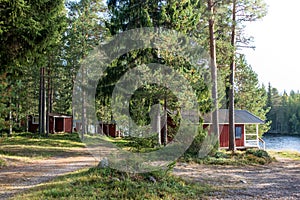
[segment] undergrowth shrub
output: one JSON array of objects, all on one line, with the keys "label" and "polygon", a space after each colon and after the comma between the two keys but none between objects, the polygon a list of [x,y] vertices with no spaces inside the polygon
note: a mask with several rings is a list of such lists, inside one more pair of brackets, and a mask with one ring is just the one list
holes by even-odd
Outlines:
[{"label": "undergrowth shrub", "polygon": [[155,134],[151,136],[146,138],[132,137],[126,137],[125,139],[129,141],[127,145],[125,146],[131,147],[133,151],[140,152],[143,150],[141,149],[149,149],[158,147],[158,142],[157,135]]},{"label": "undergrowth shrub", "polygon": [[195,162],[200,164],[227,165],[249,165],[253,164],[264,165],[270,163],[274,160],[267,152],[263,150],[253,149],[248,149],[250,150],[242,151],[236,151],[233,155],[231,151],[222,150],[218,151],[217,151],[206,156],[202,158],[196,157],[183,157],[181,161],[190,162]]}]

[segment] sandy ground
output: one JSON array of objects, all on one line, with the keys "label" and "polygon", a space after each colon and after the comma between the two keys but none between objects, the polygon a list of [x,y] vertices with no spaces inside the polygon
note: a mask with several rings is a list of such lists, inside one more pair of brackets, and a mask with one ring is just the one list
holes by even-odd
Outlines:
[{"label": "sandy ground", "polygon": [[75,151],[72,157],[72,154],[64,155],[57,157],[50,158],[45,160],[35,160],[29,161],[25,163],[24,162],[8,161],[8,166],[4,168],[0,169],[0,199],[8,199],[16,194],[38,185],[41,183],[49,181],[58,176],[61,175],[84,168],[89,167],[95,166],[98,164],[94,158],[90,154],[86,153],[85,154],[86,150],[80,150],[85,153],[79,154]]},{"label": "sandy ground", "polygon": [[274,162],[268,165],[262,166],[224,166],[202,165],[195,164],[189,165],[182,163],[177,164],[174,170],[174,174],[190,180],[192,181],[204,183],[212,185],[219,190],[210,194],[209,199],[300,199],[300,161],[294,161],[287,159],[277,158],[278,162]]}]

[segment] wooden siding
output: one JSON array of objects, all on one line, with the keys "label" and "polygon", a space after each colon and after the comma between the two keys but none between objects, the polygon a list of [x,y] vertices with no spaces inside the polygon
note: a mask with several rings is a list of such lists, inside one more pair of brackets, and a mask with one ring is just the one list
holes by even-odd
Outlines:
[{"label": "wooden siding", "polygon": [[64,130],[64,132],[71,133],[72,133],[72,118],[64,118],[65,125]]},{"label": "wooden siding", "polygon": [[[220,147],[229,147],[229,125],[220,125],[220,141],[219,139],[220,143]],[[241,138],[237,138],[235,139],[236,147],[242,147],[246,146],[244,144],[244,125],[242,124],[238,124],[234,125],[237,127],[241,127],[242,129],[242,136]]]},{"label": "wooden siding", "polygon": [[[72,133],[72,117],[59,117],[49,116],[49,132],[52,133],[59,132],[63,132]],[[32,116],[28,116],[28,128],[29,132],[37,132],[38,130],[39,124],[34,124],[32,118],[33,118]]]}]

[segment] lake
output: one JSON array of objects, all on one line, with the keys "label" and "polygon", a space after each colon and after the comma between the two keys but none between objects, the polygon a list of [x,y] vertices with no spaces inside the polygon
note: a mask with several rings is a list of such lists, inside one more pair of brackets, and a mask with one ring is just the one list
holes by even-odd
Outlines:
[{"label": "lake", "polygon": [[300,136],[295,136],[279,135],[275,135],[265,134],[263,137],[263,139],[266,143],[266,149],[269,150],[291,150],[300,152]]}]

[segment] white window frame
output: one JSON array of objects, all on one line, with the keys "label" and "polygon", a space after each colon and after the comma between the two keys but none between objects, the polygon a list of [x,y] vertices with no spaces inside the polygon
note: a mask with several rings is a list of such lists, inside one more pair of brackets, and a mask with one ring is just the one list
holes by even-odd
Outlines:
[{"label": "white window frame", "polygon": [[32,124],[39,124],[39,117],[37,116],[33,116],[32,119]]},{"label": "white window frame", "polygon": [[[237,139],[241,139],[242,138],[243,130],[241,126],[235,126],[235,138]],[[239,133],[241,133],[239,138],[238,136],[237,138],[237,128],[240,129],[241,132]]]}]

